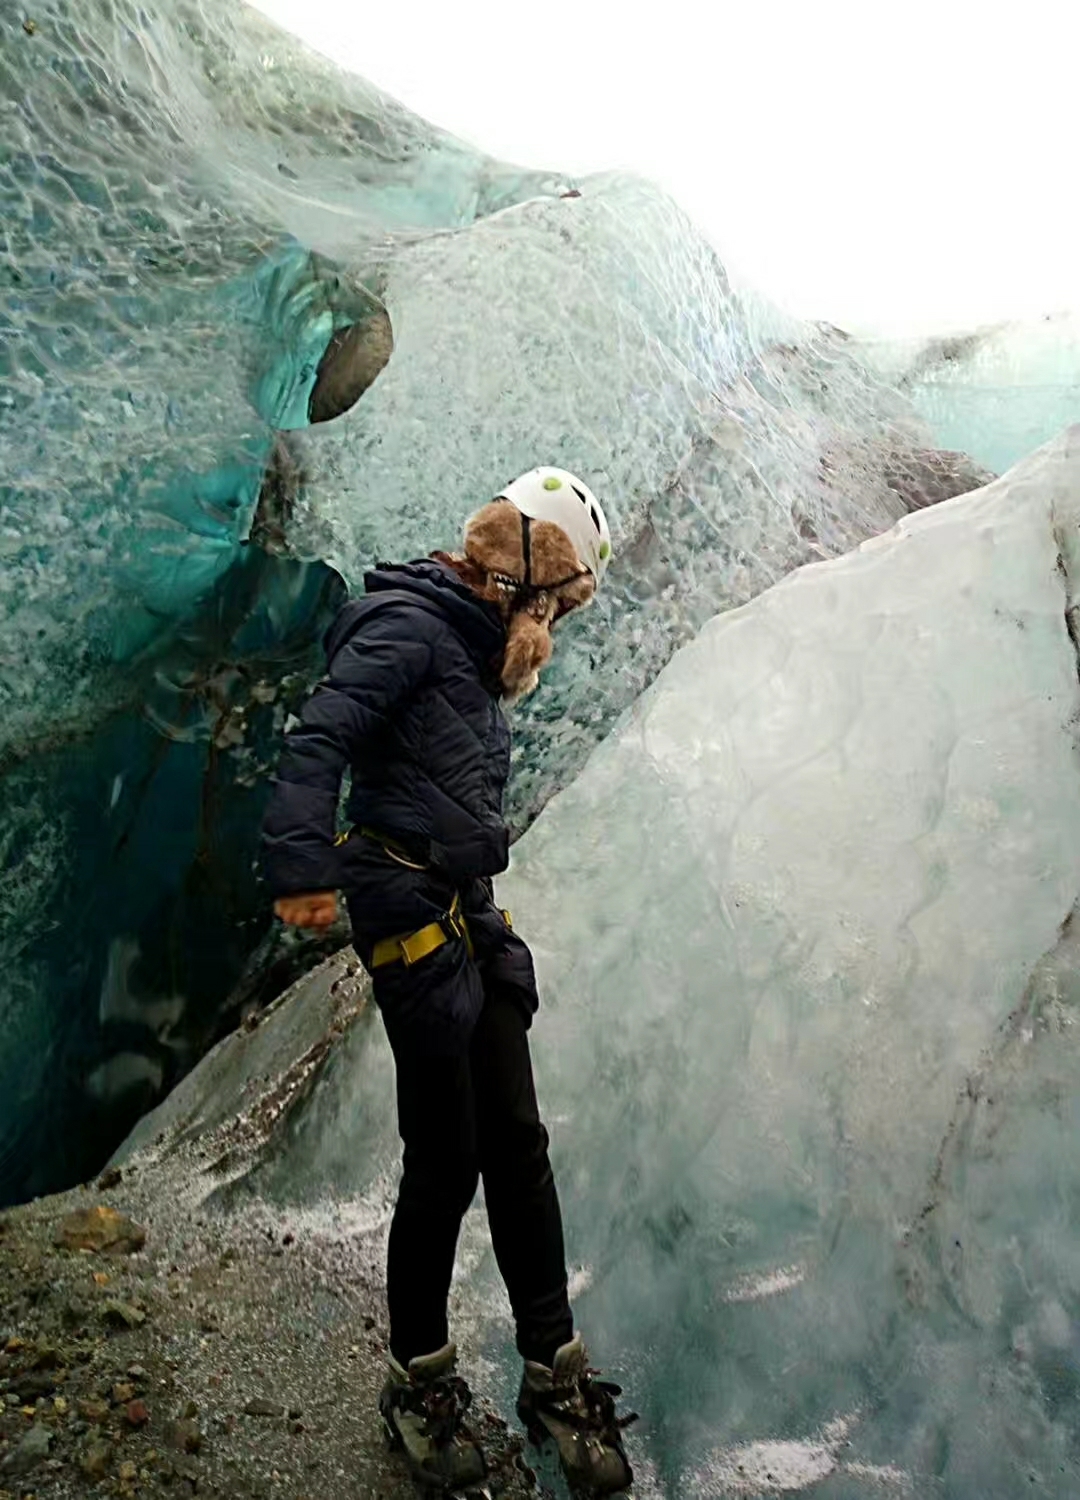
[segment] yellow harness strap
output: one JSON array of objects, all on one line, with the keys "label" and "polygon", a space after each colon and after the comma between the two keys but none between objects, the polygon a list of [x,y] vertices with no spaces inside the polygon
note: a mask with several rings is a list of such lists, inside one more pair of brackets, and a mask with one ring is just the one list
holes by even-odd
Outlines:
[{"label": "yellow harness strap", "polygon": [[[459,894],[455,892],[452,902],[444,917],[416,931],[380,940],[374,945],[371,961],[372,969],[399,962],[408,967],[431,955],[449,942],[458,939],[464,940],[470,958],[474,957],[473,943],[461,907]],[[391,859],[414,870],[424,870],[426,866],[414,862],[397,842],[367,827],[358,829],[361,836],[377,842]],[[501,911],[508,930],[513,928],[509,911]],[[336,844],[343,844],[350,836],[347,832],[336,839]]]},{"label": "yellow harness strap", "polygon": [[374,946],[370,967],[376,968],[400,961],[407,967],[413,965],[456,938],[466,942],[470,959],[473,955],[473,948],[465,919],[461,913],[459,896],[457,892],[445,917],[414,932],[381,940]]}]

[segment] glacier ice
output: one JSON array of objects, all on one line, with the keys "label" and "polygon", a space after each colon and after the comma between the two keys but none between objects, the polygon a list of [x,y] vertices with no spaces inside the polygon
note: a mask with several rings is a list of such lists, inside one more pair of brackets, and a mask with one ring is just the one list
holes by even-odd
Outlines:
[{"label": "glacier ice", "polygon": [[598,486],[616,519],[621,560],[601,609],[569,627],[558,671],[520,718],[513,812],[522,827],[682,642],[719,608],[743,601],[801,562],[842,551],[916,505],[981,483],[981,467],[939,452],[906,401],[864,366],[837,330],[798,326],[732,290],[716,254],[658,191],[621,175],[582,183],[495,163],[301,48],[250,11],[215,0],[54,0],[28,29],[10,8],[0,18],[0,902],[0,1201],[71,1181],[208,1042],[268,920],[251,868],[265,775],[287,713],[318,671],[317,638],[342,588],[376,558],[450,543],[467,508],[537,459],[571,462]]},{"label": "glacier ice", "polygon": [[[582,1324],[647,1418],[636,1441],[655,1494],[675,1498],[812,1492],[838,1500],[879,1493],[1004,1500],[1033,1491],[1067,1500],[1080,1486],[1080,1155],[1078,1149],[1080,950],[1080,666],[1080,428],[1074,428],[984,489],[908,519],[844,557],[807,567],[711,623],[680,652],[519,841],[499,892],[535,951],[545,1004],[533,1033],[539,1085],[553,1138]],[[237,1203],[246,1191],[309,1209],[359,1196],[351,1223],[381,1223],[395,1158],[391,1070],[379,1027],[359,1027],[270,1159],[220,1198]],[[462,1248],[458,1320],[499,1361],[508,1326],[478,1214]],[[200,1088],[195,1074],[181,1112],[187,1119]]]},{"label": "glacier ice", "polygon": [[[550,1009],[537,1043],[546,1108],[566,1120],[556,1135],[576,1253],[596,1270],[582,1316],[626,1354],[647,1350],[638,1398],[671,1409],[670,1374],[695,1398],[681,1462],[708,1473],[704,1442],[808,1439],[848,1422],[834,1494],[866,1492],[841,1478],[852,1463],[906,1472],[915,1492],[978,1497],[1076,1493],[1080,1284],[1074,1101],[1080,829],[1076,591],[1080,583],[1080,428],[984,490],[909,520],[845,558],[801,571],[746,607],[718,618],[685,650],[520,843],[502,892],[537,951]],[[730,1294],[761,1277],[759,1299]],[[612,872],[641,871],[631,887]]]},{"label": "glacier ice", "polygon": [[931,339],[869,343],[859,349],[864,358],[906,394],[944,448],[962,448],[998,474],[1080,417],[1080,323],[1074,313],[1059,313],[1034,322],[1007,322]]}]

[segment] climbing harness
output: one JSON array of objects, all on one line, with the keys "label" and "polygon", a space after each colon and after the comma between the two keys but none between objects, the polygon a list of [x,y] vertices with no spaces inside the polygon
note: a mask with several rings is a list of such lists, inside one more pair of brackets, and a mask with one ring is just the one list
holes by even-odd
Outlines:
[{"label": "climbing harness", "polygon": [[457,938],[465,942],[470,958],[474,956],[472,941],[464,917],[461,912],[459,894],[455,892],[451,905],[439,919],[414,932],[379,940],[372,950],[371,967],[378,968],[400,961],[408,968]]},{"label": "climbing harness", "polygon": [[[406,967],[411,967],[452,941],[464,941],[470,960],[475,957],[473,942],[461,905],[460,894],[455,891],[449,908],[435,921],[415,931],[382,939],[375,943],[369,965],[373,969],[400,962]],[[362,837],[378,844],[391,859],[407,868],[417,871],[426,871],[430,866],[416,861],[400,843],[368,827],[362,827],[356,831]],[[513,930],[510,912],[504,910],[500,913],[508,929]],[[335,841],[339,844],[345,843],[352,835],[346,832]]]}]

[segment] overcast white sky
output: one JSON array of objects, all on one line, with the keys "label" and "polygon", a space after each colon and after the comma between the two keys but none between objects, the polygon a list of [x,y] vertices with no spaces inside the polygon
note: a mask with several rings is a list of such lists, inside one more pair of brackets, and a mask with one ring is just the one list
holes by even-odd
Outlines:
[{"label": "overcast white sky", "polygon": [[620,0],[349,0],[257,0],[259,9],[431,120],[505,160],[578,173],[629,166],[665,185],[705,230],[736,272],[797,313],[884,331],[923,331],[1080,306],[1078,118],[1080,10],[1077,0],[751,0]]}]

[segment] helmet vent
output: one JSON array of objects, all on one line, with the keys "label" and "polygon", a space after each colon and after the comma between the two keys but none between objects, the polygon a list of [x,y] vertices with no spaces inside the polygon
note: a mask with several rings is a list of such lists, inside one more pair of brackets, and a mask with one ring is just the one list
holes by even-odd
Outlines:
[{"label": "helmet vent", "polygon": [[598,515],[595,506],[590,506],[590,513],[594,526],[599,534],[601,529]]},{"label": "helmet vent", "polygon": [[583,504],[588,505],[588,501],[586,495],[579,489],[575,486],[572,486],[573,492]]}]

